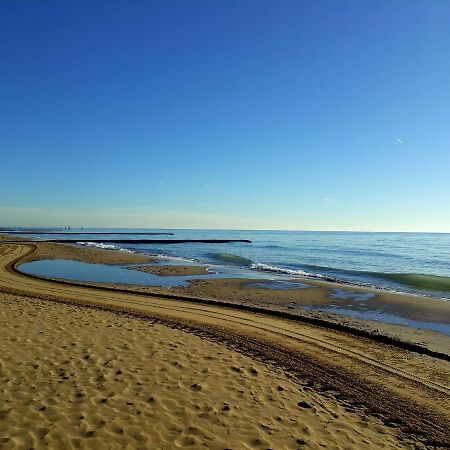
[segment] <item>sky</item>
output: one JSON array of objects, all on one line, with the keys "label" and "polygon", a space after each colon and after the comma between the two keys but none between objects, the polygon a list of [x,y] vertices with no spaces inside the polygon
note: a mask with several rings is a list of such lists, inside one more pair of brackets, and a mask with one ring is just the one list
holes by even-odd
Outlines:
[{"label": "sky", "polygon": [[433,0],[394,1],[248,0],[131,1],[104,0],[0,0],[0,226],[50,226],[330,230],[407,231],[450,232],[450,2]]}]

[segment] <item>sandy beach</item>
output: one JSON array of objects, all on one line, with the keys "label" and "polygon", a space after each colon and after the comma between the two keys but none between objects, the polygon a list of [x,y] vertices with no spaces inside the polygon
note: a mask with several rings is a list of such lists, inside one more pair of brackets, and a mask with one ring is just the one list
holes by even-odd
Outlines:
[{"label": "sandy beach", "polygon": [[[370,338],[326,327],[192,301],[159,297],[145,292],[127,292],[101,287],[91,287],[30,277],[17,272],[14,265],[24,258],[36,258],[34,245],[0,245],[1,370],[2,396],[0,448],[235,448],[419,448],[448,445],[450,416],[448,412],[450,369],[448,360],[411,351]],[[79,249],[75,259],[106,262],[109,258],[124,261],[137,255],[90,249]],[[58,259],[62,252],[75,252],[58,246]]]},{"label": "sandy beach", "polygon": [[1,82],[0,261],[0,450],[376,450],[381,449],[450,450],[450,128],[446,119],[450,114],[450,63],[450,1],[441,1],[145,1],[8,1],[0,1]]},{"label": "sandy beach", "polygon": [[[358,311],[383,311],[410,320],[428,321],[450,326],[450,302],[429,298],[325,281],[293,279],[292,283],[307,283],[312,289],[291,289],[285,290],[255,287],[255,279],[224,279],[194,280],[186,287],[149,287],[100,283],[73,282],[74,284],[86,285],[157,295],[179,296],[186,299],[193,298],[224,303],[231,306],[238,305],[261,308],[278,313],[287,313],[294,317],[318,318],[329,322],[384,335],[426,347],[434,351],[449,354],[450,337],[438,332],[402,325],[387,324],[377,320],[360,319],[338,314],[325,314],[313,309],[307,310],[302,307],[327,308],[338,306]],[[21,259],[18,268],[24,263],[33,261],[58,259],[111,265],[134,264],[129,269],[163,276],[187,276],[204,275],[209,270],[207,265],[160,265],[155,257],[139,254],[63,244],[41,243],[32,242],[36,249]],[[357,299],[332,298],[332,292],[337,289],[356,294],[370,294],[374,296],[362,302]],[[22,240],[14,236],[15,241]],[[264,280],[260,280],[259,284],[264,284]]]},{"label": "sandy beach", "polygon": [[280,370],[186,332],[155,323],[108,312],[2,294],[0,305],[1,315],[2,405],[0,426],[1,448],[165,448],[208,448],[215,449],[236,448],[312,448],[325,445],[332,446],[344,441],[355,448],[372,446],[390,448],[407,448],[408,441],[402,442],[395,429],[384,426],[380,418],[359,416],[332,398],[323,396],[289,378]]}]

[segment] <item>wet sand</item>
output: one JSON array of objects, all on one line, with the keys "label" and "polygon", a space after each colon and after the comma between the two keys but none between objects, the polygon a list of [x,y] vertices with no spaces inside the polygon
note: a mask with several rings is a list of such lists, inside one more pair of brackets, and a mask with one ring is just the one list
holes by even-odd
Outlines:
[{"label": "wet sand", "polygon": [[[254,284],[256,280],[248,279],[216,279],[195,281],[190,287],[182,289],[186,292],[196,295],[207,295],[218,300],[260,302],[263,297],[264,302],[281,305],[291,304],[301,306],[329,307],[335,305],[343,307],[358,309],[363,306],[370,310],[384,310],[408,318],[416,320],[430,321],[450,325],[450,302],[429,298],[340,284],[308,280],[289,280],[293,283],[308,284],[311,288],[288,289],[288,290],[248,287]],[[351,294],[373,294],[373,297],[365,300],[360,300],[353,298],[345,298],[333,297],[335,290],[341,291]]]},{"label": "wet sand", "polygon": [[185,276],[204,275],[209,273],[207,266],[192,266],[188,265],[184,266],[172,265],[149,265],[145,266],[132,267],[132,270],[136,270],[161,276]]},{"label": "wet sand", "polygon": [[144,294],[86,287],[37,279],[17,273],[12,265],[35,250],[31,245],[0,245],[0,289],[1,377],[6,407],[1,409],[0,448],[94,448],[175,448],[189,445],[210,448],[317,448],[322,445],[338,448],[409,448],[432,444],[447,445],[449,434],[450,367],[448,362],[358,336],[308,324],[211,305]]}]

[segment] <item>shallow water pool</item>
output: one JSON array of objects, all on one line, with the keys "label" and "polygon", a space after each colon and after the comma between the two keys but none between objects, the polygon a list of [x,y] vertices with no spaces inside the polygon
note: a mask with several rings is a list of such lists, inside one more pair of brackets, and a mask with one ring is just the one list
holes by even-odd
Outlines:
[{"label": "shallow water pool", "polygon": [[187,286],[191,280],[208,277],[211,275],[181,276],[160,276],[153,274],[130,269],[122,266],[118,266],[101,264],[94,264],[68,260],[41,260],[24,264],[18,267],[19,271],[26,274],[75,281],[122,284],[126,284],[144,286],[161,286],[165,287],[182,286]]},{"label": "shallow water pool", "polygon": [[[257,274],[240,271],[235,268],[227,268],[212,266],[208,269],[209,273],[199,275],[179,276],[162,276],[137,270],[133,270],[133,268],[145,266],[144,264],[120,265],[112,265],[88,263],[71,260],[56,260],[42,260],[26,263],[18,267],[18,271],[27,274],[51,278],[63,279],[73,281],[122,284],[142,286],[167,287],[179,287],[188,286],[191,281],[198,280],[202,280],[222,278],[254,278],[256,281],[262,279],[268,280],[265,274]],[[154,265],[167,265],[168,261],[163,261]],[[170,262],[170,265],[177,265],[176,263]],[[300,288],[302,283],[294,283],[299,285]],[[275,282],[273,279],[268,282]]]}]

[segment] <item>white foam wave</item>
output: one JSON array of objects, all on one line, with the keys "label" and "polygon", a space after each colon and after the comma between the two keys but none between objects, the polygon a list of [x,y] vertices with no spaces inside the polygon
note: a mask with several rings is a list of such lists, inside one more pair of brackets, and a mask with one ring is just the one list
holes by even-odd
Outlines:
[{"label": "white foam wave", "polygon": [[171,256],[163,254],[159,254],[155,255],[156,258],[162,260],[169,261],[188,262],[192,263],[194,260],[186,258],[181,257]]},{"label": "white foam wave", "polygon": [[314,274],[310,273],[300,270],[287,269],[269,265],[261,263],[252,263],[251,268],[252,269],[260,271],[265,271],[270,272],[290,275],[295,276],[310,277],[319,278],[323,278],[323,276],[319,274]]},{"label": "white foam wave", "polygon": [[134,253],[133,251],[125,248],[120,247],[116,245],[99,243],[95,242],[90,242],[86,241],[88,242],[76,242],[77,244],[82,245],[88,247],[92,247],[104,249],[111,250],[119,251],[125,253]]}]

